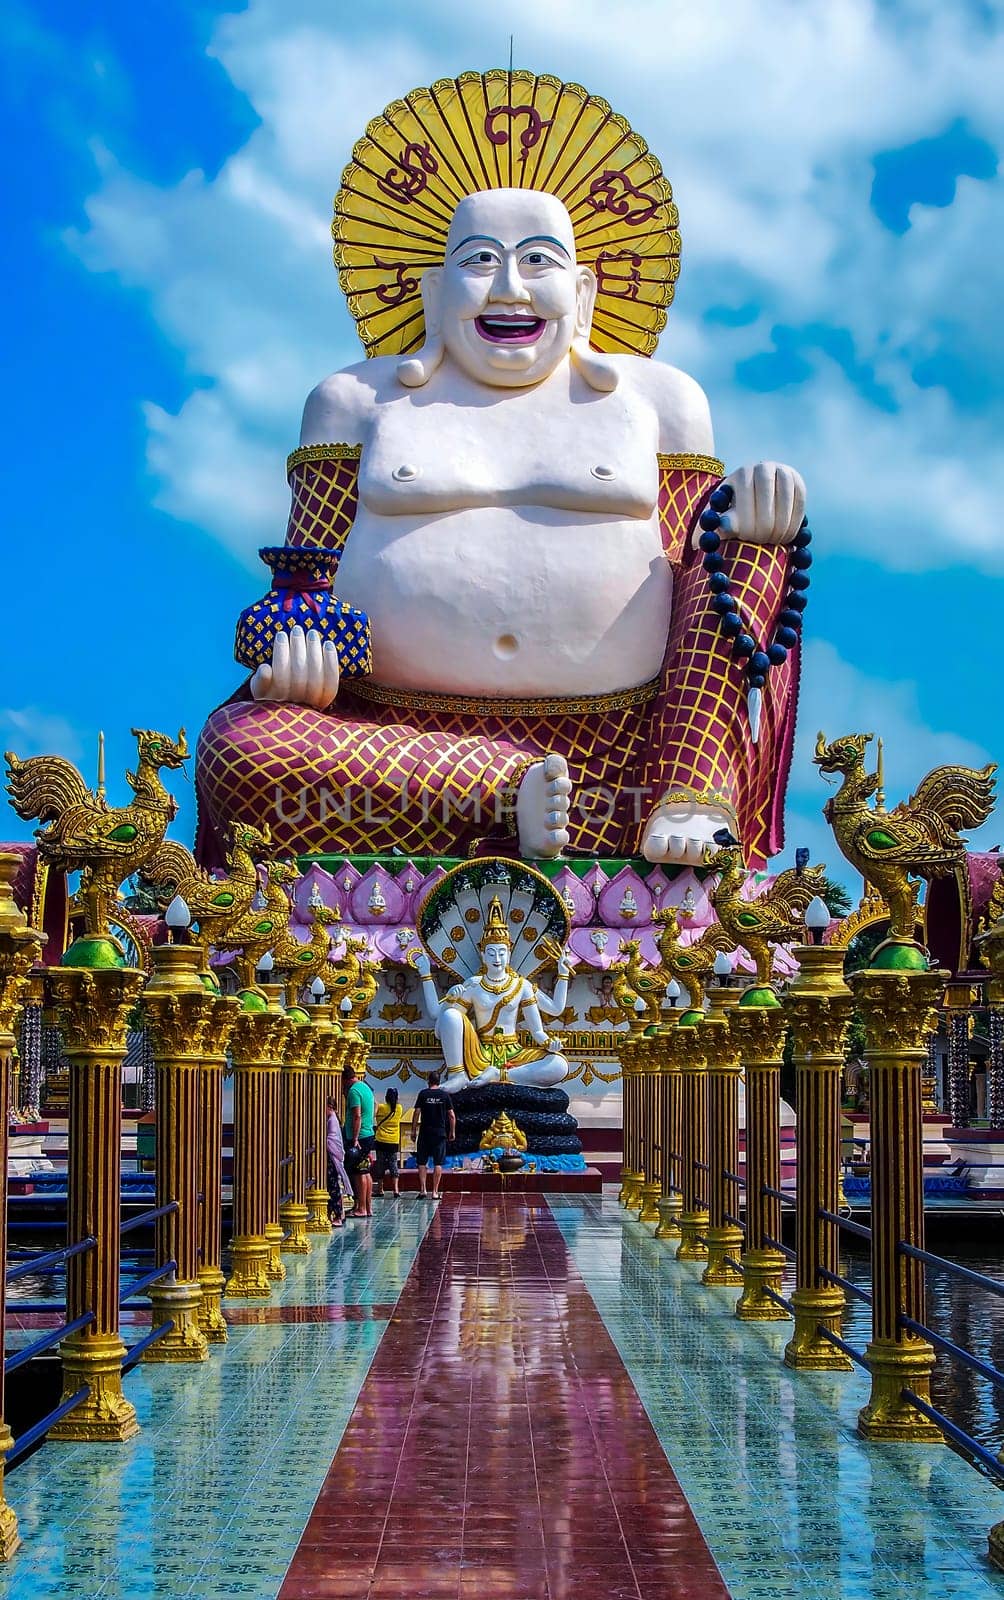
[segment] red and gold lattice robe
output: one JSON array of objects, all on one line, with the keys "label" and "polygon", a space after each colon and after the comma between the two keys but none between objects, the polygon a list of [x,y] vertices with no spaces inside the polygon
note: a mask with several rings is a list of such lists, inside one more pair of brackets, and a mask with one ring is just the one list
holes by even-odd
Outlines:
[{"label": "red and gold lattice robe", "polygon": [[[230,821],[268,822],[276,845],[303,853],[384,853],[463,855],[482,846],[493,851],[515,846],[515,791],[528,766],[550,751],[566,756],[574,789],[570,849],[606,857],[638,854],[646,822],[660,801],[671,797],[726,806],[734,816],[751,865],[759,866],[782,846],[782,812],[794,731],[798,665],[797,650],[767,677],[759,742],[750,739],[745,673],[719,629],[700,555],[692,550],[692,528],[724,468],[708,456],[660,456],[660,522],[665,555],[674,572],[671,627],[661,673],[650,683],[621,693],[549,700],[480,699],[387,689],[366,679],[344,686],[330,711],[252,700],[247,687],[209,716],[197,752],[200,859],[211,865],[221,859],[221,830]],[[360,450],[354,447],[319,445],[299,448],[288,460],[292,502],[287,542],[320,545],[340,553],[356,513]],[[787,588],[788,550],[730,540],[722,545],[731,590],[749,632],[759,643],[770,639]]]}]

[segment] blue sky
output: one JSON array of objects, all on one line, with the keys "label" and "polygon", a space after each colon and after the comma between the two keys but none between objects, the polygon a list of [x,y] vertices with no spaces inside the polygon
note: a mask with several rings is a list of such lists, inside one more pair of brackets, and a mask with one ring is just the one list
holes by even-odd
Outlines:
[{"label": "blue sky", "polygon": [[1000,5],[777,0],[512,1],[503,15],[453,0],[349,6],[330,0],[252,0],[245,6],[174,0],[13,1],[0,24],[3,144],[15,159],[5,198],[7,588],[11,605],[0,721],[4,747],[91,759],[99,726],[108,730],[110,776],[131,759],[130,725],[196,729],[239,677],[231,657],[234,617],[264,587],[255,549],[282,536],[285,502],[283,467],[307,390],[359,351],[329,260],[330,201],[354,139],[388,100],[431,78],[506,62],[512,30],[517,63],[580,81],[607,98],[650,140],[676,190],[683,238],[683,273],[659,354],[699,378],[710,396],[719,450],[731,466],[764,457],[792,462],[806,476],[816,552],[789,840],[834,858],[817,811],[826,795],[807,758],[817,725],[833,734],[867,726],[885,734],[891,798],[936,761],[1004,759],[999,723],[1004,475],[1001,452],[1004,333],[1000,313],[1004,11]]}]

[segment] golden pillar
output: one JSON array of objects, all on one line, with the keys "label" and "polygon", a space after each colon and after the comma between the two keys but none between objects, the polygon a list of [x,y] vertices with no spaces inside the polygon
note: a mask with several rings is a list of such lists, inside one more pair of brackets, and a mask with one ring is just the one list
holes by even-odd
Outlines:
[{"label": "golden pillar", "polygon": [[198,1178],[200,1088],[205,1030],[212,1016],[213,1000],[200,979],[201,950],[195,945],[171,944],[153,947],[152,974],[143,996],[143,1009],[150,1037],[156,1077],[156,1207],[161,1208],[176,1202],[177,1209],[155,1219],[155,1257],[160,1264],[173,1260],[177,1267],[170,1280],[161,1280],[150,1288],[154,1328],[174,1324],[143,1356],[147,1362],[203,1361],[208,1358],[208,1342],[199,1320],[203,1290],[198,1278],[199,1219]]},{"label": "golden pillar", "polygon": [[621,1184],[618,1195],[619,1204],[630,1210],[640,1204],[640,1187],[642,1175],[637,1165],[637,1139],[639,1071],[636,1055],[636,1037],[633,1033],[621,1038],[619,1052],[622,1088],[622,1155]]},{"label": "golden pillar", "polygon": [[659,1067],[661,1073],[660,1098],[661,1192],[658,1204],[659,1222],[655,1232],[656,1238],[679,1239],[681,1235],[679,1217],[682,1207],[681,1174],[682,1116],[682,1084],[676,1025],[677,1019],[671,1012],[656,1036]]},{"label": "golden pillar", "polygon": [[[785,1257],[771,1240],[780,1240],[781,1201],[765,1189],[780,1190],[780,1073],[786,1021],[780,1002],[772,988],[756,987],[745,992],[730,1019],[745,1072],[746,1196],[746,1247],[741,1258],[744,1286],[735,1313],[742,1320],[784,1320],[789,1314],[767,1291],[780,1295]],[[750,995],[758,997],[748,1004]]]},{"label": "golden pillar", "polygon": [[[41,950],[42,935],[29,927],[13,896],[13,883],[22,858],[12,851],[0,854],[0,1223],[0,1342],[5,1327],[7,1251],[7,1188],[8,1130],[11,1107],[8,1094],[9,1066],[15,1043],[14,1030],[18,1011],[28,989],[28,975]],[[0,1559],[9,1560],[20,1544],[16,1515],[5,1499],[3,1477],[5,1453],[15,1443],[4,1413],[4,1378],[0,1361]]]},{"label": "golden pillar", "polygon": [[307,1069],[313,1046],[313,1023],[307,1011],[295,1006],[287,1010],[287,1020],[293,1026],[287,1046],[281,1076],[282,1120],[282,1155],[281,1180],[283,1197],[279,1211],[279,1220],[284,1232],[281,1248],[284,1253],[309,1254],[311,1246],[307,1231],[308,1209],[305,1199],[306,1177]]},{"label": "golden pillar", "polygon": [[270,1248],[266,1234],[273,1189],[275,1135],[268,1119],[276,1099],[275,1090],[280,1074],[280,1060],[287,1027],[283,1014],[269,1008],[265,997],[256,991],[245,991],[241,998],[244,1009],[235,1021],[231,1041],[234,1082],[233,1234],[231,1244],[231,1275],[224,1292],[227,1297],[269,1297],[271,1290],[269,1270]]},{"label": "golden pillar", "polygon": [[681,1241],[676,1252],[677,1260],[707,1261],[706,1229],[708,1224],[707,1187],[708,1122],[707,1070],[703,1038],[705,1023],[680,1022],[674,1039],[679,1040],[682,1086],[682,1206],[680,1216]]},{"label": "golden pillar", "polygon": [[122,1441],[139,1432],[133,1405],[122,1394],[122,1364],[126,1351],[119,1332],[121,1140],[121,1069],[126,1047],[126,1021],[141,992],[143,973],[125,967],[120,951],[107,937],[87,936],[78,939],[62,959],[81,963],[52,968],[47,971],[48,998],[69,1064],[67,1237],[71,1243],[93,1235],[96,1245],[67,1262],[67,1322],[93,1312],[93,1322],[61,1341],[64,1400],[85,1388],[87,1397],[49,1431],[49,1440]]},{"label": "golden pillar", "polygon": [[737,1286],[743,1283],[742,1272],[734,1265],[743,1247],[742,1228],[729,1218],[738,1215],[738,1187],[734,1177],[727,1176],[738,1172],[739,1146],[739,1085],[741,1070],[736,1044],[726,1014],[725,996],[739,998],[735,991],[713,990],[713,999],[719,1001],[701,1027],[707,1067],[708,1124],[708,1223],[706,1234],[708,1256],[701,1282],[715,1286]]},{"label": "golden pillar", "polygon": [[923,953],[902,943],[883,946],[873,959],[890,962],[851,975],[850,984],[864,1020],[870,1069],[871,1107],[872,1258],[872,1338],[865,1353],[871,1373],[871,1395],[859,1416],[859,1431],[867,1438],[934,1442],[941,1439],[941,1431],[902,1395],[904,1387],[928,1403],[935,1353],[929,1342],[900,1325],[902,1316],[925,1322],[924,1264],[900,1251],[901,1242],[922,1250],[924,1246],[922,1125],[920,1078],[945,973],[927,970]]},{"label": "golden pillar", "polygon": [[660,1219],[659,1204],[662,1190],[661,1111],[661,1095],[662,1075],[660,1067],[661,1052],[656,1034],[644,1033],[638,1042],[641,1090],[642,1166],[645,1176],[641,1186],[639,1222],[658,1225]]},{"label": "golden pillar", "polygon": [[283,1026],[276,1040],[276,1072],[265,1079],[265,1116],[267,1217],[264,1231],[269,1249],[267,1274],[272,1282],[282,1282],[286,1276],[286,1269],[281,1257],[284,1232],[280,1219],[281,1196],[285,1191],[286,1170],[281,1164],[283,1139],[282,1076],[287,1048],[294,1025],[288,1022],[283,1003],[285,991],[281,983],[262,984],[271,1012],[282,1019]]},{"label": "golden pillar", "polygon": [[854,1001],[842,975],[846,950],[841,946],[805,945],[792,950],[800,969],[788,992],[787,1005],[792,1023],[797,1090],[796,1169],[796,1287],[791,1297],[795,1321],[794,1333],[783,1354],[787,1365],[808,1370],[851,1370],[852,1362],[819,1331],[820,1325],[839,1337],[845,1297],[840,1287],[822,1274],[838,1271],[839,1230],[819,1216],[821,1209],[836,1214],[841,1202],[841,1095],[845,1036]]},{"label": "golden pillar", "polygon": [[332,1008],[330,1004],[317,1004],[312,1009],[313,1016],[311,1047],[306,1070],[306,1183],[305,1202],[308,1213],[306,1233],[329,1234],[331,1229],[328,1212],[329,1200],[327,1185],[327,1103],[332,1062],[338,1058],[341,1034],[332,1023]]},{"label": "golden pillar", "polygon": [[201,1289],[199,1324],[209,1342],[227,1343],[227,1327],[220,1303],[226,1281],[222,1268],[222,1143],[223,1121],[222,1098],[227,1045],[241,1006],[235,998],[222,996],[208,974],[202,973],[202,981],[211,1000],[210,1016],[203,1033],[203,1052],[199,1076],[199,1136],[197,1174],[202,1203],[199,1212],[199,1256],[198,1279]]}]

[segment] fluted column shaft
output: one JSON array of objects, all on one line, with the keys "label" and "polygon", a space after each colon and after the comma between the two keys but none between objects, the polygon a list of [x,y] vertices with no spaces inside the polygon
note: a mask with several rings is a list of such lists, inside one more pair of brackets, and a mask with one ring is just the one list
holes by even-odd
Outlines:
[{"label": "fluted column shaft", "polygon": [[695,1025],[680,1024],[675,1037],[679,1041],[682,1087],[682,1137],[681,1141],[682,1205],[680,1216],[681,1241],[676,1253],[678,1259],[707,1261],[706,1231],[708,1222],[707,1197],[708,1108],[707,1089],[707,1070],[703,1040],[704,1022]]},{"label": "fluted column shaft", "polygon": [[639,1221],[658,1225],[662,1162],[661,1141],[661,1088],[660,1053],[656,1036],[645,1033],[639,1041],[639,1055],[641,1068],[642,1106],[642,1165],[645,1175],[641,1190],[641,1205]]},{"label": "fluted column shaft", "polygon": [[819,1216],[822,1209],[836,1215],[840,1202],[841,1138],[841,1089],[846,1031],[854,1001],[842,975],[846,949],[823,945],[798,947],[792,952],[800,971],[788,993],[787,1008],[792,1024],[796,1078],[796,1287],[791,1297],[795,1321],[794,1332],[783,1356],[788,1366],[809,1370],[850,1370],[852,1362],[819,1331],[820,1325],[839,1337],[845,1301],[843,1290],[824,1274],[837,1274],[839,1258],[839,1229]]},{"label": "fluted column shaft", "polygon": [[222,1098],[227,1045],[240,1008],[236,998],[212,995],[211,1017],[205,1031],[199,1081],[199,1133],[197,1180],[202,1200],[199,1210],[199,1262],[197,1276],[201,1290],[199,1324],[210,1343],[227,1342],[227,1328],[220,1303],[226,1280],[222,1268],[222,1187],[223,1117]]},{"label": "fluted column shaft", "polygon": [[735,1313],[742,1320],[783,1320],[789,1313],[772,1299],[770,1292],[780,1295],[785,1257],[769,1240],[780,1240],[782,1203],[766,1189],[780,1189],[780,1074],[786,1020],[780,1004],[744,1006],[741,1001],[731,1019],[745,1073],[746,1195],[746,1247],[741,1258],[744,1288]]},{"label": "fluted column shaft", "polygon": [[279,1210],[279,1219],[284,1235],[281,1248],[284,1254],[309,1254],[310,1243],[307,1231],[308,1209],[306,1202],[306,1166],[305,1153],[306,1129],[307,1065],[313,1046],[313,1025],[310,1020],[298,1021],[307,1014],[296,1012],[297,1021],[287,1045],[281,1080],[282,1120],[283,1136],[281,1144],[282,1157],[288,1163],[281,1168],[282,1199]]},{"label": "fluted column shaft", "polygon": [[622,1084],[622,1131],[623,1157],[619,1200],[629,1210],[641,1205],[641,1186],[644,1180],[644,1169],[642,1165],[640,1128],[641,1112],[641,1075],[638,1032],[633,1032],[620,1040],[620,1053]]},{"label": "fluted column shaft", "polygon": [[935,1353],[929,1342],[901,1325],[902,1316],[925,1322],[925,1277],[923,1263],[899,1251],[901,1242],[924,1249],[922,1114],[920,1081],[928,1035],[935,1025],[937,1004],[946,974],[924,970],[880,970],[873,968],[853,974],[849,982],[864,1019],[870,1070],[871,1099],[872,1269],[872,1338],[865,1353],[871,1373],[871,1395],[859,1416],[859,1432],[870,1438],[933,1441],[941,1438],[940,1431],[901,1394],[906,1387],[928,1402]]},{"label": "fluted column shaft", "polygon": [[308,1212],[306,1230],[308,1234],[327,1234],[331,1232],[328,1210],[329,1199],[327,1185],[327,1116],[326,1101],[330,1094],[331,1060],[337,1056],[339,1035],[332,1023],[330,1005],[318,1005],[313,1008],[313,1034],[306,1072],[306,1125],[305,1146],[313,1152],[306,1156],[306,1184],[305,1201]]},{"label": "fluted column shaft", "polygon": [[97,1245],[67,1262],[67,1321],[93,1312],[93,1323],[62,1340],[63,1394],[67,1399],[86,1387],[87,1397],[49,1431],[48,1439],[122,1441],[139,1432],[134,1406],[122,1394],[122,1362],[126,1352],[119,1332],[121,1139],[121,1071],[126,1045],[126,1019],[142,988],[143,974],[130,968],[50,968],[47,977],[49,998],[69,1065],[69,1089],[67,1235],[69,1244],[93,1235]]},{"label": "fluted column shaft", "polygon": [[270,1159],[275,1146],[274,1127],[267,1122],[281,1068],[279,1062],[286,1025],[284,1017],[269,1010],[244,1010],[235,1022],[231,1047],[234,1072],[234,1143],[232,1269],[224,1294],[234,1297],[267,1297],[271,1291],[269,1272],[270,1250],[266,1232],[273,1195],[274,1160]]},{"label": "fluted column shaft", "polygon": [[659,1216],[656,1237],[680,1239],[679,1215],[682,1208],[681,1178],[682,1108],[682,1084],[676,1038],[676,1019],[665,1021],[656,1037],[659,1068],[661,1076],[660,1095],[660,1140],[661,1150]]},{"label": "fluted column shaft", "polygon": [[201,951],[195,946],[169,944],[153,949],[152,974],[144,995],[143,1008],[157,1082],[155,1184],[157,1209],[174,1206],[155,1220],[155,1247],[157,1263],[176,1262],[175,1273],[150,1287],[154,1327],[170,1323],[172,1327],[144,1355],[147,1362],[205,1360],[209,1345],[198,1320],[202,1294],[198,1278],[199,1205],[198,1170],[200,1087],[204,1032],[212,1016],[213,998],[200,980]]},{"label": "fluted column shaft", "polygon": [[738,1191],[735,1179],[726,1175],[737,1173],[739,1152],[739,1083],[741,1070],[736,1047],[727,1016],[720,1010],[706,1018],[701,1030],[707,1064],[708,1092],[708,1223],[706,1234],[708,1261],[701,1280],[707,1285],[736,1286],[742,1283],[742,1273],[734,1263],[743,1247],[742,1227],[728,1219],[738,1214]]}]

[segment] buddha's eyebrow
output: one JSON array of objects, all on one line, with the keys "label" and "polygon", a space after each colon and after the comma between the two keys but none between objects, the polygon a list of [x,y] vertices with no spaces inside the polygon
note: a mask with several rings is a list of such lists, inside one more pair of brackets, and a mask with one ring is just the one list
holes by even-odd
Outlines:
[{"label": "buddha's eyebrow", "polygon": [[501,241],[491,236],[477,235],[464,237],[451,253],[457,253],[458,250],[474,242],[483,242],[495,245],[500,250],[505,249]]},{"label": "buddha's eyebrow", "polygon": [[535,235],[519,241],[515,248],[520,249],[529,244],[534,243],[547,243],[552,245],[559,249],[566,258],[570,260],[569,252],[561,242],[552,236],[539,235]]}]

